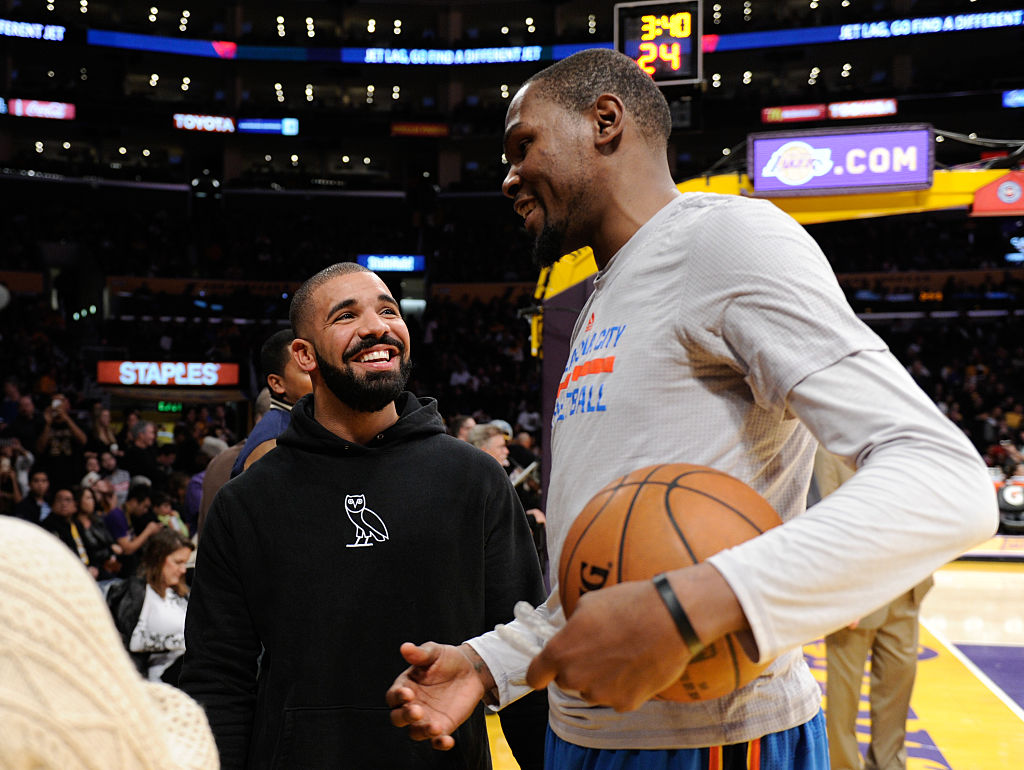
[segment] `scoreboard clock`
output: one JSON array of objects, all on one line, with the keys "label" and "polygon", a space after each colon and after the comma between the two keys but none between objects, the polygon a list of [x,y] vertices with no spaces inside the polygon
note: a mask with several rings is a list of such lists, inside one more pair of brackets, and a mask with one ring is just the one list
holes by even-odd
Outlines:
[{"label": "scoreboard clock", "polygon": [[618,3],[614,5],[614,48],[633,59],[660,86],[699,83],[702,79],[701,17],[701,1],[697,0],[668,2],[664,0]]}]

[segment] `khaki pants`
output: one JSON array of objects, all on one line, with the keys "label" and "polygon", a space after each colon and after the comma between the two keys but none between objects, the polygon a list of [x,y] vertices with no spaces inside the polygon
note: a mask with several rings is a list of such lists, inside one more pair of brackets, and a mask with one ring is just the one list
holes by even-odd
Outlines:
[{"label": "khaki pants", "polygon": [[867,617],[856,629],[845,628],[826,636],[827,663],[826,702],[827,730],[832,770],[860,770],[861,764],[856,727],[865,662],[871,653],[870,690],[870,712],[871,738],[864,767],[868,770],[906,770],[906,721],[916,673],[918,638],[918,614],[920,601],[930,584],[930,580]]}]

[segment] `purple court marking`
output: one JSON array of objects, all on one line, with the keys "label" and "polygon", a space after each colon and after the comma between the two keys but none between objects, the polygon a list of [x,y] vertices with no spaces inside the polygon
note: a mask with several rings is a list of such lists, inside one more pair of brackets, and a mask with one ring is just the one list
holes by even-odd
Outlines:
[{"label": "purple court marking", "polygon": [[956,644],[956,647],[975,665],[1011,698],[1019,706],[1024,708],[1024,678],[1019,673],[1024,666],[1024,646]]}]

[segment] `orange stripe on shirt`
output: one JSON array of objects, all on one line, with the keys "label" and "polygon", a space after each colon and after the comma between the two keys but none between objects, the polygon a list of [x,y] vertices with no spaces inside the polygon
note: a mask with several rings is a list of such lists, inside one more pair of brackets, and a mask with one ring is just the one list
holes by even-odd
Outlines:
[{"label": "orange stripe on shirt", "polygon": [[585,363],[575,366],[570,374],[560,383],[556,394],[556,398],[560,395],[562,391],[567,389],[570,383],[588,375],[613,372],[615,356],[609,356],[609,357],[594,359]]}]

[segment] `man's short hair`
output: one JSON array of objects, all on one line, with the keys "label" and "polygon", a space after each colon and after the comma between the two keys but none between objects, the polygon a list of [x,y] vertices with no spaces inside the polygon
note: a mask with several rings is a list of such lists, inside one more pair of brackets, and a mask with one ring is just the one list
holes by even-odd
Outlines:
[{"label": "man's short hair", "polygon": [[449,433],[450,435],[458,437],[461,429],[467,422],[474,419],[473,417],[469,415],[457,414],[449,419],[448,425]]},{"label": "man's short hair", "polygon": [[656,84],[631,58],[611,49],[587,49],[559,61],[535,74],[526,81],[544,97],[575,113],[580,113],[592,105],[602,93],[612,93],[619,97],[648,140],[666,145],[671,131],[671,116],[666,99]]},{"label": "man's short hair", "polygon": [[269,411],[271,406],[271,397],[269,387],[263,387],[258,394],[254,402],[254,417],[261,417]]},{"label": "man's short hair", "polygon": [[131,428],[129,432],[132,440],[136,439],[145,431],[148,426],[153,426],[155,429],[155,425],[152,421],[139,419]]},{"label": "man's short hair", "polygon": [[260,351],[260,364],[262,381],[266,382],[267,377],[272,374],[284,377],[284,371],[288,361],[291,357],[290,347],[295,335],[292,328],[280,330],[269,337],[262,345]]},{"label": "man's short hair", "polygon": [[151,499],[153,495],[153,491],[151,486],[146,484],[134,484],[129,490],[125,501],[132,500],[137,502],[141,502],[147,499]]},{"label": "man's short hair", "polygon": [[309,327],[312,311],[312,297],[316,290],[325,283],[338,276],[359,272],[372,272],[358,263],[348,262],[342,262],[328,266],[304,282],[294,295],[291,302],[289,316],[292,328],[297,337],[307,339],[311,331]]}]

